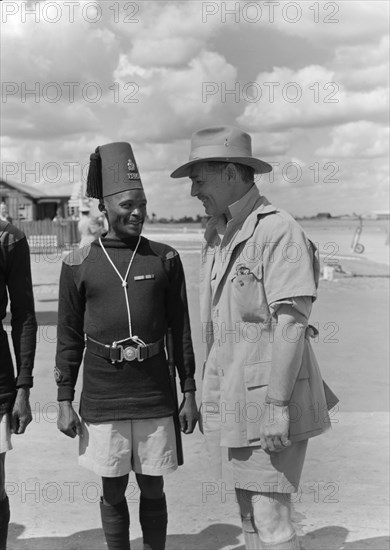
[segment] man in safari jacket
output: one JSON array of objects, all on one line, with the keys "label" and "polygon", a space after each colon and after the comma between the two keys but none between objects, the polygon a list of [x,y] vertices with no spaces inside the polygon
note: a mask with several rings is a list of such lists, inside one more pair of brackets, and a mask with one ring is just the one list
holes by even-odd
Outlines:
[{"label": "man in safari jacket", "polygon": [[202,421],[209,453],[214,465],[228,466],[235,484],[247,549],[299,549],[299,543],[291,522],[290,495],[298,489],[308,439],[325,431],[330,425],[328,410],[338,400],[323,383],[309,340],[316,330],[308,324],[312,303],[316,299],[319,269],[317,251],[298,224],[288,213],[273,206],[254,185],[254,174],[272,171],[270,165],[252,156],[250,136],[235,127],[223,126],[197,131],[192,137],[190,161],[176,170],[171,177],[189,177],[192,181],[191,194],[201,200],[210,219],[207,225],[201,259],[200,293],[203,336],[207,349],[203,380]]}]

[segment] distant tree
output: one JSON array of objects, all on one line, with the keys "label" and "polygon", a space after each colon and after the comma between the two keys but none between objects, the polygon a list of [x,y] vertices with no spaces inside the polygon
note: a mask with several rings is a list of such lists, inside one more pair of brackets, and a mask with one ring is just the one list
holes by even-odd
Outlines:
[{"label": "distant tree", "polygon": [[323,218],[328,219],[332,217],[330,213],[326,212],[319,212],[321,213],[316,213],[318,214],[314,217],[318,218],[325,219]]},{"label": "distant tree", "polygon": [[180,218],[175,222],[178,223],[194,223],[194,219],[190,216],[185,216]]}]

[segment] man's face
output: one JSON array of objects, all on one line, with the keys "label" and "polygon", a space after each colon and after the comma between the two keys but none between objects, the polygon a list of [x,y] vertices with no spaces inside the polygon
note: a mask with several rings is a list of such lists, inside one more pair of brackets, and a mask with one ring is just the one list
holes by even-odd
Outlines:
[{"label": "man's face", "polygon": [[194,165],[191,170],[190,177],[192,182],[191,191],[191,196],[196,197],[201,201],[205,209],[206,214],[212,216],[219,216],[226,212],[230,203],[230,196],[231,190],[227,183],[224,166],[214,164],[205,162]]},{"label": "man's face", "polygon": [[146,209],[147,201],[143,190],[127,190],[120,193],[104,198],[105,207],[110,228],[108,234],[109,238],[116,238],[123,239],[140,235],[146,215]]}]

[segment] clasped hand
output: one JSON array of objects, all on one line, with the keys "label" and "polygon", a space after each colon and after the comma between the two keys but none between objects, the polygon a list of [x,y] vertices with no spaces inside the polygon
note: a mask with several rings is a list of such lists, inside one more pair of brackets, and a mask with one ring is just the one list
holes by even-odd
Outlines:
[{"label": "clasped hand", "polygon": [[263,450],[271,452],[280,452],[291,446],[291,442],[289,439],[289,433],[290,419],[288,406],[279,406],[272,404],[265,404],[264,411],[260,423],[260,443]]}]

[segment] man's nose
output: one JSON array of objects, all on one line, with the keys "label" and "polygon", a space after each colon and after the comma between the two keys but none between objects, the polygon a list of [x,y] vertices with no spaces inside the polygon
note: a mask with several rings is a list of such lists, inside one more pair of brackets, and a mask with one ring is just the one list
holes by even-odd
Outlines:
[{"label": "man's nose", "polygon": [[195,197],[196,196],[197,196],[199,191],[199,187],[197,183],[196,182],[192,182],[191,189],[191,196]]}]

